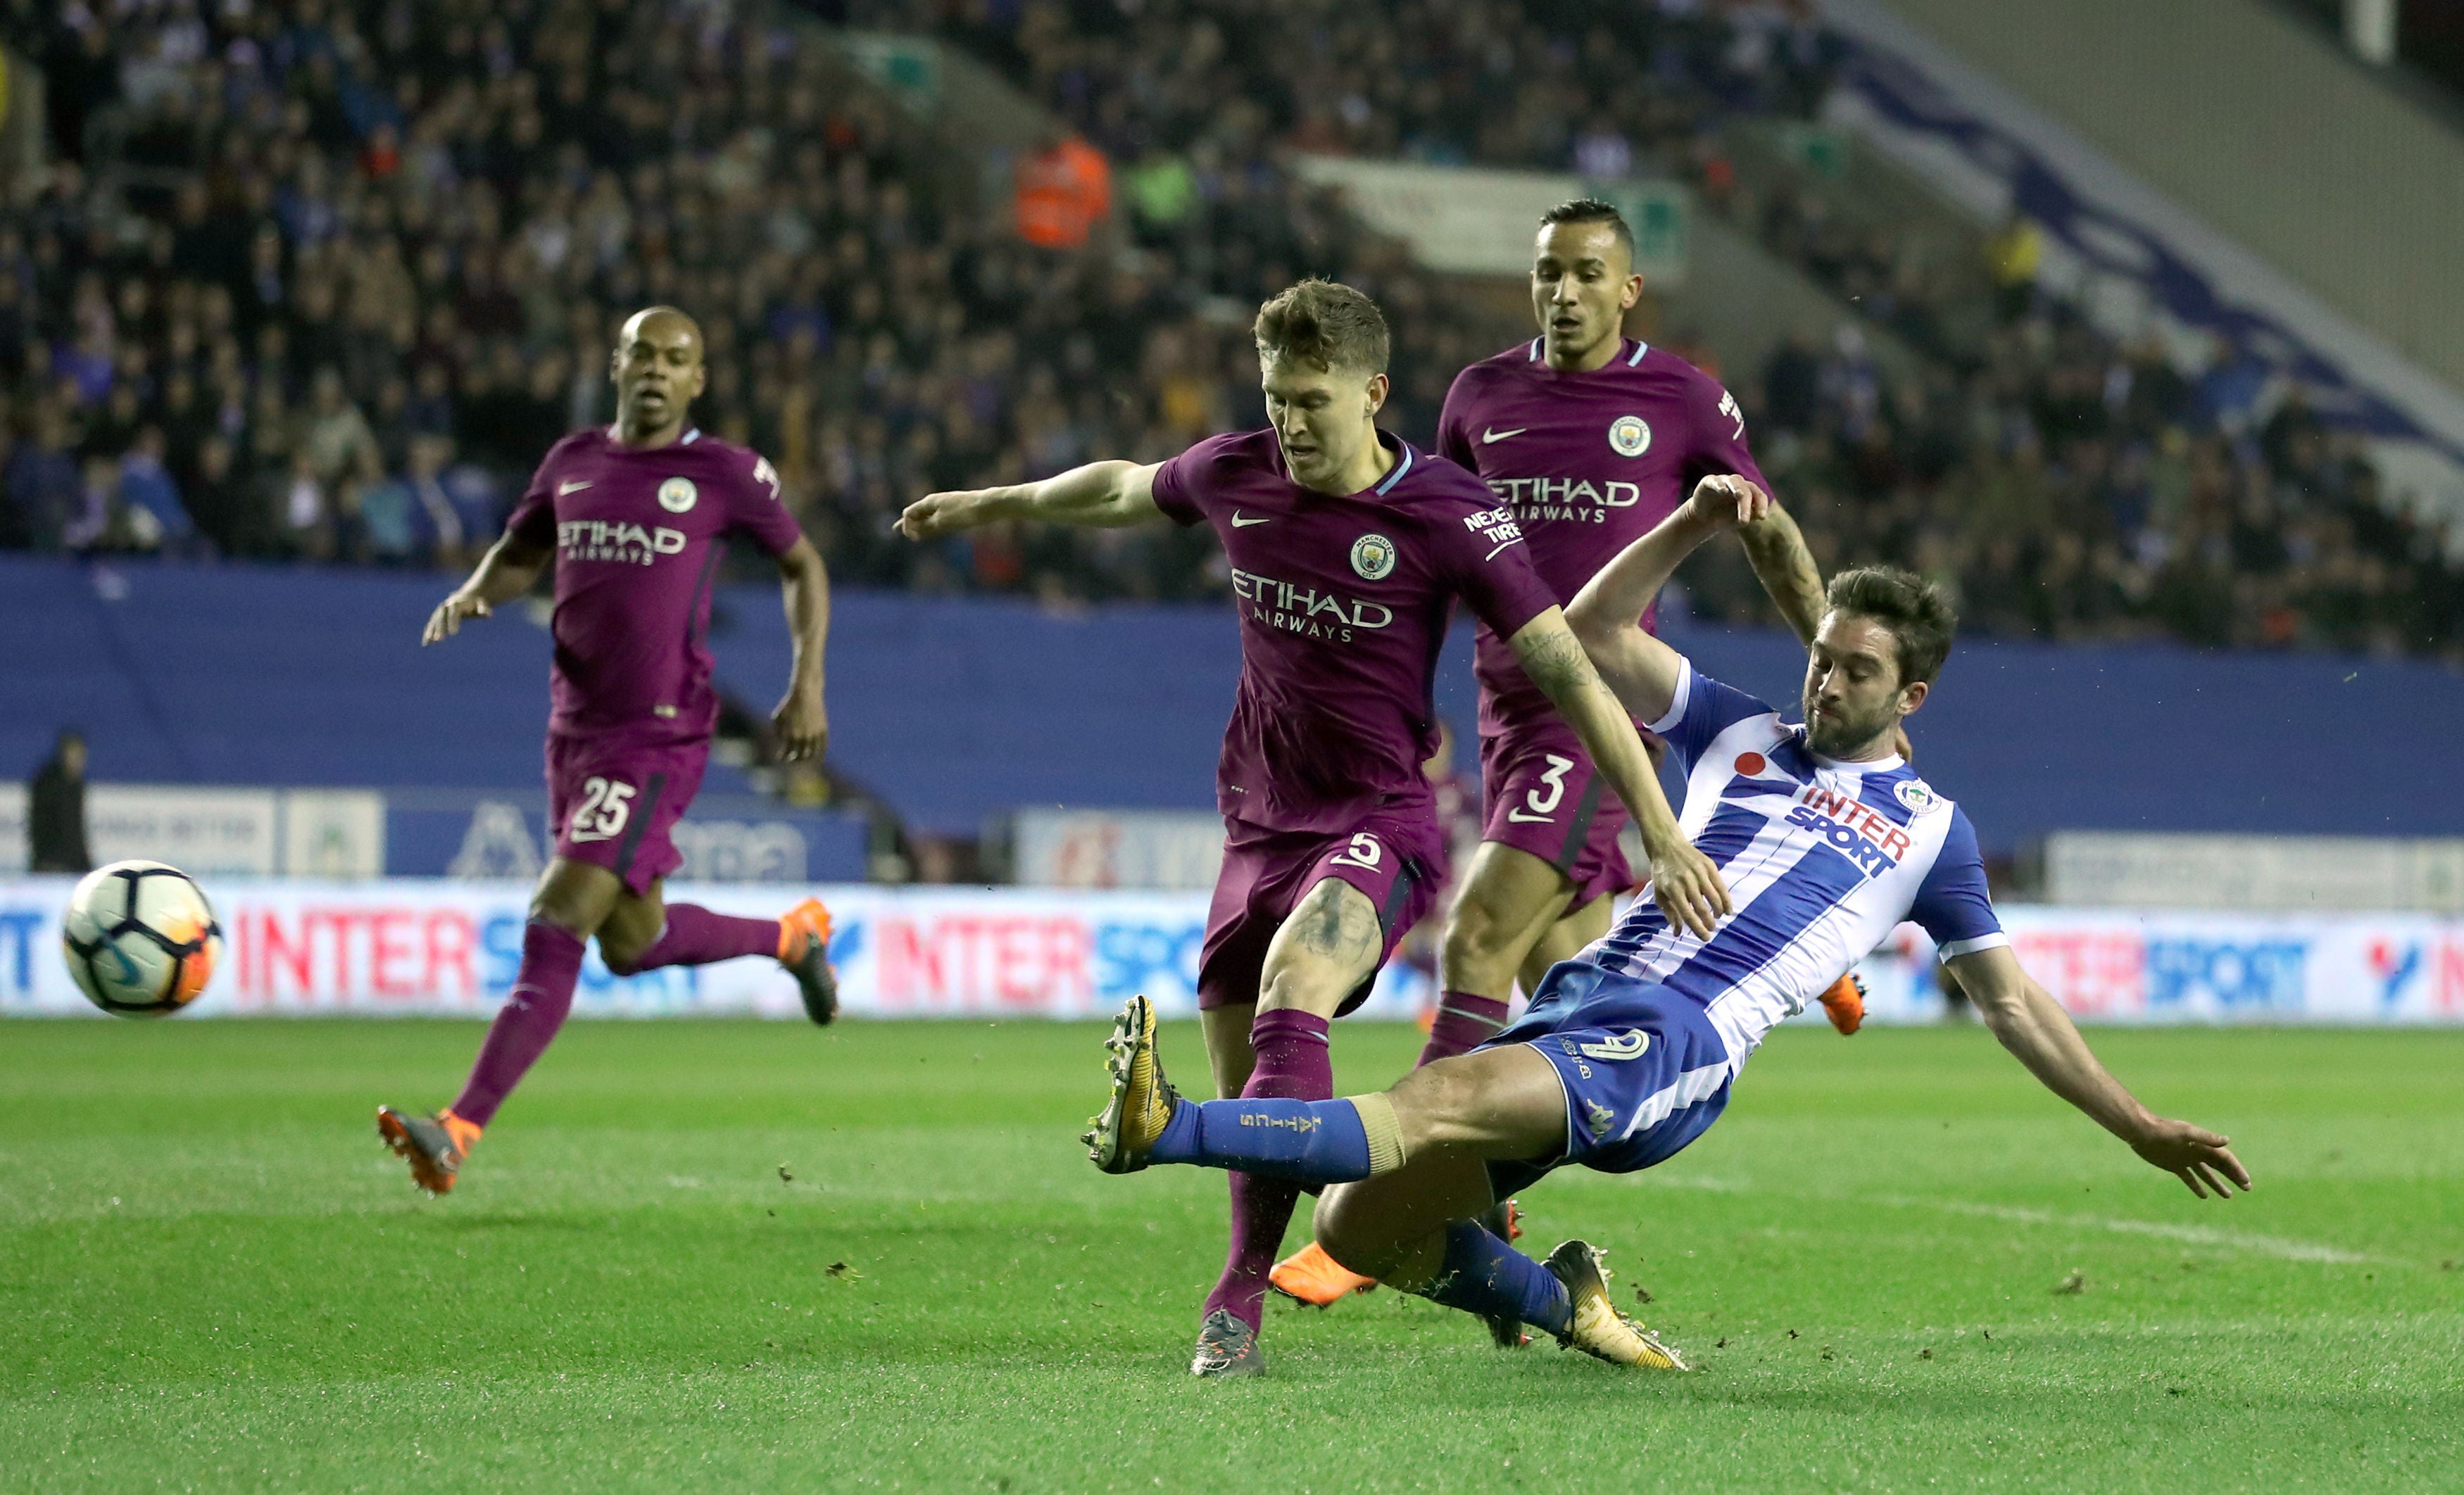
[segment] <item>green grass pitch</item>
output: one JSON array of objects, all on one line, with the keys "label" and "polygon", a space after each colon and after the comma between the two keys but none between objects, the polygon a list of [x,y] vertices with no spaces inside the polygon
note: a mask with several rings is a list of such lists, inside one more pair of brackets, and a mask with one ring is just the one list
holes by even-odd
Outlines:
[{"label": "green grass pitch", "polygon": [[[2464,1489],[2464,1032],[2101,1031],[2091,1039],[2152,1105],[2228,1130],[2260,1182],[2251,1198],[2201,1204],[2040,1090],[1978,1030],[1779,1033],[1749,1070],[1727,1117],[1670,1166],[1631,1179],[1562,1173],[1526,1197],[1535,1246],[1579,1233],[1609,1248],[1618,1295],[1703,1367],[1684,1377],[1624,1373],[1545,1345],[1505,1354],[1467,1318],[1383,1290],[1323,1312],[1269,1308],[1266,1379],[1197,1384],[1184,1370],[1198,1305],[1221,1259],[1224,1182],[1194,1169],[1103,1178],[1072,1140],[1099,1098],[1098,1031],[1083,1024],[575,1023],[507,1109],[451,1198],[423,1200],[372,1134],[376,1103],[434,1105],[452,1090],[480,1033],[472,1023],[182,1022],[0,1024],[0,1488],[15,1490],[1111,1489]],[[1397,1027],[1338,1026],[1342,1088],[1381,1086],[1407,1065],[1419,1037]],[[1203,1073],[1193,1025],[1165,1042],[1183,1079]]]}]

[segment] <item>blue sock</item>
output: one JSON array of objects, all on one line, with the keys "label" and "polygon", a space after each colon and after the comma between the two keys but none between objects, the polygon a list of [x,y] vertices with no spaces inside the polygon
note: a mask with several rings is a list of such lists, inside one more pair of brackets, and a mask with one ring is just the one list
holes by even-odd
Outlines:
[{"label": "blue sock", "polygon": [[1435,1302],[1485,1317],[1510,1316],[1556,1336],[1566,1332],[1572,1321],[1571,1300],[1562,1283],[1541,1264],[1519,1252],[1473,1220],[1461,1220],[1448,1226],[1442,1268],[1423,1295]]},{"label": "blue sock", "polygon": [[1370,1176],[1371,1149],[1357,1108],[1349,1100],[1305,1101],[1264,1097],[1197,1102],[1182,1100],[1149,1154],[1151,1162],[1195,1164],[1306,1183],[1337,1183]]}]

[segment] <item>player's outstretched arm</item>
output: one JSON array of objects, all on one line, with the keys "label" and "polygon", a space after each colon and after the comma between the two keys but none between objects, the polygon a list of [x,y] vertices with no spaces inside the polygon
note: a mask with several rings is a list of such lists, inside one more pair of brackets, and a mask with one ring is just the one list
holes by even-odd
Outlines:
[{"label": "player's outstretched arm", "polygon": [[1738,526],[1738,535],[1755,575],[1802,643],[1811,646],[1825,607],[1823,580],[1793,518],[1773,500],[1760,517]]},{"label": "player's outstretched arm", "polygon": [[1683,659],[1641,627],[1639,621],[1680,562],[1707,539],[1727,528],[1746,529],[1767,520],[1775,510],[1767,493],[1741,476],[1726,474],[1703,478],[1685,503],[1654,529],[1626,547],[1590,581],[1566,610],[1567,621],[1608,687],[1634,716],[1649,722],[1663,718],[1673,705]]},{"label": "player's outstretched arm", "polygon": [[778,558],[785,611],[790,626],[793,653],[789,687],[771,718],[780,740],[782,758],[790,761],[819,758],[825,752],[827,733],[824,664],[830,615],[829,582],[825,561],[808,539],[799,538],[795,545]]},{"label": "player's outstretched arm", "polygon": [[1630,810],[1651,863],[1651,896],[1671,921],[1708,940],[1719,917],[1733,912],[1729,894],[1716,866],[1686,840],[1667,802],[1628,711],[1607,688],[1559,608],[1551,607],[1518,629],[1508,641],[1528,677],[1549,696]]},{"label": "player's outstretched arm", "polygon": [[908,506],[897,522],[899,533],[919,541],[1005,519],[1023,519],[1097,527],[1120,527],[1162,517],[1152,495],[1157,465],[1139,465],[1120,459],[1088,464],[1036,482],[979,490],[935,493]]},{"label": "player's outstretched arm", "polygon": [[518,539],[510,533],[499,537],[469,579],[435,608],[426,626],[422,641],[424,647],[454,635],[467,618],[491,616],[495,606],[525,594],[537,580],[552,553],[547,548]]},{"label": "player's outstretched arm", "polygon": [[2251,1174],[2229,1148],[2229,1138],[2184,1121],[2155,1116],[2103,1067],[2058,1003],[2023,971],[2011,949],[2004,945],[1955,956],[1947,964],[1996,1038],[2048,1088],[2132,1147],[2145,1161],[2177,1176],[2197,1197],[2230,1198],[2231,1188],[2251,1189]]}]

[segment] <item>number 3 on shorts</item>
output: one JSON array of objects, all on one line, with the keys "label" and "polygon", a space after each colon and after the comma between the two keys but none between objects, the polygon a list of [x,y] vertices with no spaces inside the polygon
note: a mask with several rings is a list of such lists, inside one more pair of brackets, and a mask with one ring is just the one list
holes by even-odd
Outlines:
[{"label": "number 3 on shorts", "polygon": [[630,801],[637,792],[634,786],[594,776],[585,781],[585,796],[571,816],[569,837],[576,843],[610,839],[620,834],[629,818]]},{"label": "number 3 on shorts", "polygon": [[1508,819],[1515,822],[1546,823],[1551,820],[1564,796],[1566,776],[1575,765],[1574,760],[1556,754],[1547,754],[1545,759],[1549,766],[1540,777],[1545,789],[1535,787],[1527,791],[1526,800],[1529,814],[1521,809],[1509,810]]},{"label": "number 3 on shorts", "polygon": [[1330,865],[1345,865],[1373,869],[1381,865],[1383,852],[1382,846],[1374,834],[1363,832],[1353,835],[1346,848],[1330,858]]}]

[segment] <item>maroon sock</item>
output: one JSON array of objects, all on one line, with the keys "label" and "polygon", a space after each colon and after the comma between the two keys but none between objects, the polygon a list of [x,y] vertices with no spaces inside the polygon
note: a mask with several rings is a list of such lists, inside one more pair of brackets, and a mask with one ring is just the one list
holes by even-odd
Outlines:
[{"label": "maroon sock", "polygon": [[610,969],[620,976],[671,965],[698,965],[747,956],[777,956],[781,941],[780,920],[729,916],[692,904],[671,904],[666,907],[666,923],[658,938],[627,966],[609,961]]},{"label": "maroon sock", "polygon": [[1415,1067],[1469,1051],[1504,1028],[1507,1018],[1508,1002],[1463,992],[1448,991],[1443,994],[1427,1040],[1417,1061]]},{"label": "maroon sock", "polygon": [[[1261,1326],[1266,1280],[1297,1199],[1298,1186],[1288,1181],[1234,1173],[1228,1175],[1232,1205],[1231,1239],[1224,1272],[1205,1302],[1200,1315],[1226,1308],[1255,1330]],[[1332,1084],[1328,1020],[1295,1009],[1277,1009],[1258,1015],[1250,1036],[1257,1062],[1242,1096],[1315,1100],[1331,1099]]]},{"label": "maroon sock", "polygon": [[552,1041],[569,1011],[585,947],[583,937],[560,926],[533,918],[525,928],[522,957],[515,986],[489,1029],[466,1085],[450,1109],[458,1116],[478,1126],[487,1126],[500,1104]]}]

